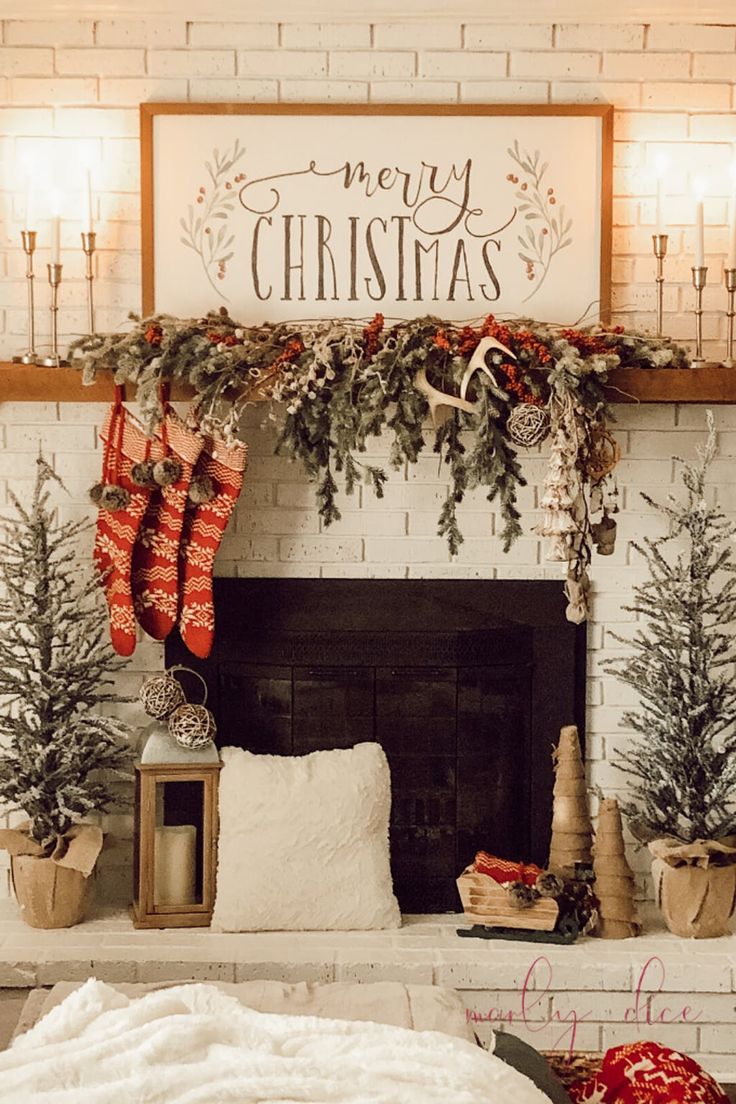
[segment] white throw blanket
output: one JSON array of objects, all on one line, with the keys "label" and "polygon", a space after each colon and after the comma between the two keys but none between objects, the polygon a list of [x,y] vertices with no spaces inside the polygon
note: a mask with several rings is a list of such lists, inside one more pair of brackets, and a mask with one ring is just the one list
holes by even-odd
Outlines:
[{"label": "white throw blanket", "polygon": [[348,1104],[549,1104],[545,1098],[526,1077],[474,1045],[438,1032],[419,1032],[379,1024],[259,1013],[209,985],[184,985],[130,999],[92,978],[0,1055],[0,1100],[5,1104]]}]

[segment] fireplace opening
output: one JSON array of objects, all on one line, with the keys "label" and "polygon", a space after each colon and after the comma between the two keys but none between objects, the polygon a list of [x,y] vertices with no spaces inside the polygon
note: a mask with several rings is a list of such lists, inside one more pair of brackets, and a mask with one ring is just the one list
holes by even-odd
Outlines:
[{"label": "fireplace opening", "polygon": [[301,754],[374,740],[384,746],[392,776],[391,854],[395,888],[402,911],[413,913],[459,911],[455,879],[480,847],[507,858],[545,863],[549,845],[553,777],[551,752],[563,724],[576,723],[584,736],[585,628],[568,623],[560,581],[460,580],[325,580],[267,579],[215,579],[216,640],[212,656],[204,663],[194,659],[175,635],[166,642],[166,661],[195,667],[206,679],[218,727],[218,746],[237,745],[257,753]]}]

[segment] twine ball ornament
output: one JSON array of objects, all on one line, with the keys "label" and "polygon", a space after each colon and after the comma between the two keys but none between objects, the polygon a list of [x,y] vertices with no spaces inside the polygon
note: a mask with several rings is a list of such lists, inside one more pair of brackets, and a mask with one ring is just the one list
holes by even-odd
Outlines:
[{"label": "twine ball ornament", "polygon": [[153,467],[153,477],[156,484],[161,487],[168,486],[177,482],[182,478],[183,471],[182,466],[179,461],[171,457],[166,457],[156,462]]},{"label": "twine ball ornament", "polygon": [[205,706],[185,703],[178,706],[171,714],[168,719],[169,732],[180,746],[192,750],[203,748],[213,740],[216,734],[216,723],[213,715]]},{"label": "twine ball ornament", "polygon": [[145,711],[148,715],[160,720],[168,716],[179,706],[186,702],[184,691],[181,685],[169,671],[145,679],[138,696]]},{"label": "twine ball ornament", "polygon": [[531,447],[542,442],[550,434],[550,418],[546,409],[535,404],[522,402],[513,408],[508,418],[506,426],[509,438],[516,444],[522,447]]}]

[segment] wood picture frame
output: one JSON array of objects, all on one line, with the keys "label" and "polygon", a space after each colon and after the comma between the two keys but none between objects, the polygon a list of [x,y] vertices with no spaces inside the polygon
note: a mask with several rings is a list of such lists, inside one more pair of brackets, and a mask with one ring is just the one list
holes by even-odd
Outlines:
[{"label": "wood picture frame", "polygon": [[[522,105],[147,103],[141,105],[142,281],[143,311],[198,315],[222,304],[237,318],[254,323],[311,318],[367,317],[379,311],[390,317],[415,317],[429,313],[452,319],[525,314],[567,324],[610,318],[613,115],[612,105]],[[450,221],[429,225],[441,209]],[[423,227],[413,221],[423,207]]]}]

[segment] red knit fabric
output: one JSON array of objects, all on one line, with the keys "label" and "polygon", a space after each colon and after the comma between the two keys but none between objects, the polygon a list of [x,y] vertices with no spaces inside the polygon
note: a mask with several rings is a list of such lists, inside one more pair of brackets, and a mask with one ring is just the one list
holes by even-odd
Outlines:
[{"label": "red knit fabric", "polygon": [[109,612],[111,642],[116,652],[123,656],[131,656],[136,646],[136,628],[131,587],[131,564],[135,540],[150,497],[150,491],[133,484],[130,477],[132,464],[143,460],[146,454],[147,438],[141,427],[119,402],[108,411],[101,433],[106,457],[101,480],[117,485],[127,491],[130,497],[128,507],[113,512],[101,509],[98,514],[93,555],[94,561],[101,574]]},{"label": "red knit fabric", "polygon": [[151,456],[153,460],[167,453],[181,464],[181,478],[174,483],[155,489],[151,495],[133,551],[132,579],[135,614],[141,627],[154,639],[164,640],[176,624],[179,604],[178,583],[178,556],[188,490],[194,466],[202,449],[203,438],[198,432],[190,430],[174,411],[167,407],[164,422],[158,433]]},{"label": "red knit fabric", "polygon": [[476,854],[473,866],[476,872],[487,875],[500,884],[517,881],[521,881],[530,886],[534,885],[542,871],[539,867],[533,864],[525,864],[502,859],[480,850]]},{"label": "red knit fabric", "polygon": [[574,1104],[728,1104],[728,1099],[711,1076],[689,1057],[653,1042],[639,1042],[614,1048],[606,1053],[601,1071],[593,1078],[567,1089]]},{"label": "red knit fabric", "polygon": [[229,447],[219,438],[208,437],[194,471],[194,477],[208,477],[212,482],[215,494],[209,502],[200,504],[187,502],[180,551],[180,584],[181,606],[179,618],[179,630],[184,643],[193,654],[201,658],[209,656],[213,643],[215,622],[212,589],[212,577],[215,557],[242,488],[247,461],[247,446],[239,443]]}]

